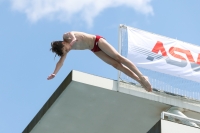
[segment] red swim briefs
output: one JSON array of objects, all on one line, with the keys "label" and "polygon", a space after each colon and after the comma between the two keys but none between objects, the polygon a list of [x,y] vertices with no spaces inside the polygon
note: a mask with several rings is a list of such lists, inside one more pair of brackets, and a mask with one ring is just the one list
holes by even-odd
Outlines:
[{"label": "red swim briefs", "polygon": [[96,35],[96,39],[95,40],[93,49],[91,49],[91,51],[96,52],[101,51],[101,50],[98,45],[98,42],[100,38],[104,38],[98,35]]}]

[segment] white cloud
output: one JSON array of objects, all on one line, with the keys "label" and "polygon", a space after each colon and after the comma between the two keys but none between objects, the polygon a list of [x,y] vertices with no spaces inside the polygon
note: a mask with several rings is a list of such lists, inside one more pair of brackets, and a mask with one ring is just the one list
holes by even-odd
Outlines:
[{"label": "white cloud", "polygon": [[63,21],[73,22],[73,18],[81,17],[79,18],[84,21],[89,25],[92,25],[93,21],[94,18],[102,11],[107,8],[112,7],[122,6],[122,5],[133,8],[136,11],[146,15],[153,15],[153,9],[151,5],[150,4],[151,0],[10,0],[12,5],[12,9],[15,10],[19,11],[26,14],[28,18],[31,22],[36,22],[41,19],[43,18],[54,19],[59,19]]}]

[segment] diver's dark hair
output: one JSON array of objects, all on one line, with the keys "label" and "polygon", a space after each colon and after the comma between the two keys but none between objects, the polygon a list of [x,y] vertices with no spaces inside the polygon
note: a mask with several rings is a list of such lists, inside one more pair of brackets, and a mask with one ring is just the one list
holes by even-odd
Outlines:
[{"label": "diver's dark hair", "polygon": [[62,50],[63,46],[62,42],[64,41],[55,41],[51,42],[51,49],[50,50],[54,53],[56,53],[56,55],[61,56],[63,55],[63,51]]}]

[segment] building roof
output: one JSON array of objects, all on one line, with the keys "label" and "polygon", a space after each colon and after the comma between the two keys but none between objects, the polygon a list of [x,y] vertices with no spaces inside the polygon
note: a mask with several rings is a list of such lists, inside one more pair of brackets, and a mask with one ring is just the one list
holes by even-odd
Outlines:
[{"label": "building roof", "polygon": [[59,133],[63,132],[72,133],[83,132],[92,133],[113,132],[118,133],[125,132],[127,133],[132,132],[143,133],[149,131],[160,119],[161,112],[166,110],[173,106],[176,106],[185,109],[185,114],[189,117],[197,119],[200,119],[200,106],[198,102],[187,99],[182,97],[171,95],[156,91],[149,93],[139,86],[133,85],[129,83],[124,83],[101,77],[73,70],[65,79],[56,90],[24,130],[23,133],[39,133],[43,132],[54,133]]}]

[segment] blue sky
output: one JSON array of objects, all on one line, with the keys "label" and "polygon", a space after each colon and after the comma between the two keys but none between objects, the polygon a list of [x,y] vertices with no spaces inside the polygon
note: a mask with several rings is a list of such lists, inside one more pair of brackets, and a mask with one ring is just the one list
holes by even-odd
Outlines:
[{"label": "blue sky", "polygon": [[52,73],[59,58],[57,56],[54,61],[54,55],[49,50],[51,40],[58,40],[62,39],[62,34],[68,31],[75,30],[101,35],[118,50],[118,28],[119,24],[123,24],[165,36],[191,43],[196,45],[200,45],[200,41],[199,37],[200,33],[200,15],[199,0],[175,0],[171,1],[151,0],[72,0],[59,0],[55,1],[51,0],[0,0],[0,14],[1,18],[0,25],[0,38],[1,48],[0,57],[1,65],[0,88],[0,133],[21,133],[27,125],[37,113],[44,104],[65,78],[71,70],[76,70],[91,74],[116,80],[117,78],[117,70],[106,64],[98,58],[89,50],[81,51],[71,51],[68,55],[63,67],[59,72],[55,79],[48,81],[47,76]]}]

